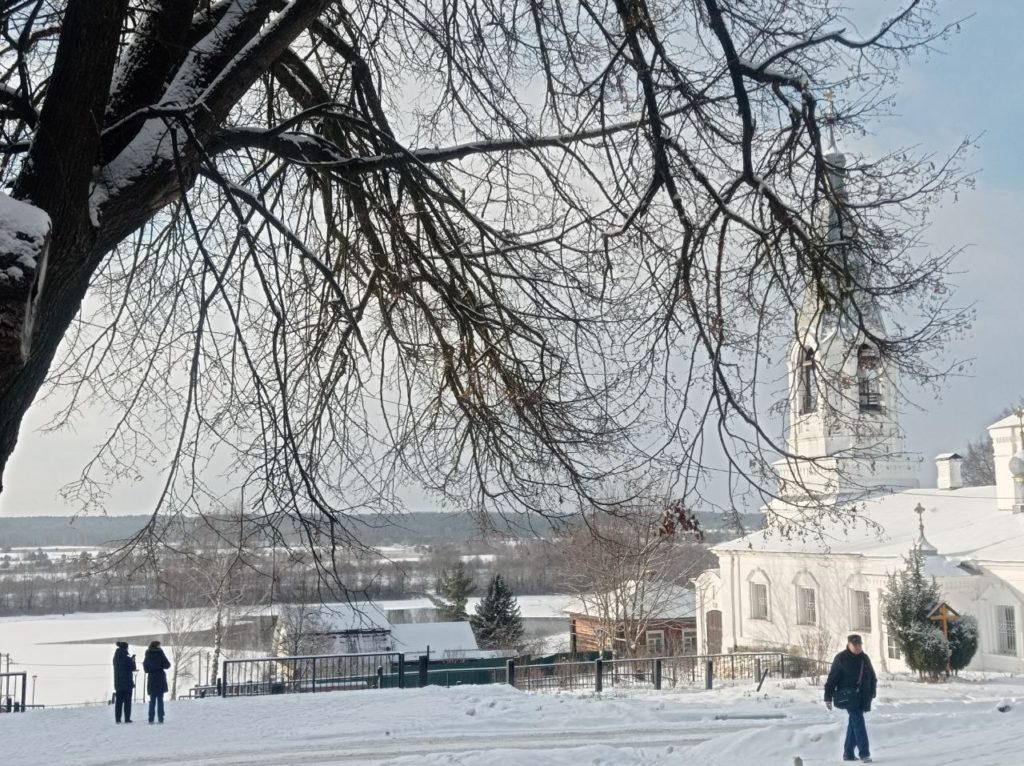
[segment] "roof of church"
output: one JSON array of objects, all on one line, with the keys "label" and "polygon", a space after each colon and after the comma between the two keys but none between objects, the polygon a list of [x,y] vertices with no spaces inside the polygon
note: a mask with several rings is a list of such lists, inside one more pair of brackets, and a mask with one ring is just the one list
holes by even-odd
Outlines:
[{"label": "roof of church", "polygon": [[918,516],[913,510],[919,502],[924,508],[923,521],[927,538],[941,555],[932,558],[947,559],[949,566],[934,562],[943,572],[932,572],[937,576],[950,576],[959,561],[1008,561],[1024,563],[1024,515],[997,509],[995,486],[955,489],[916,489],[874,497],[859,503],[858,520],[845,526],[838,522],[823,521],[821,531],[801,539],[781,537],[777,532],[765,530],[714,546],[715,551],[757,551],[787,553],[824,553],[887,557],[904,557],[919,537]]},{"label": "roof of church", "polygon": [[1019,427],[1022,419],[1016,414],[1011,414],[988,426],[988,429],[997,429],[1009,427]]}]

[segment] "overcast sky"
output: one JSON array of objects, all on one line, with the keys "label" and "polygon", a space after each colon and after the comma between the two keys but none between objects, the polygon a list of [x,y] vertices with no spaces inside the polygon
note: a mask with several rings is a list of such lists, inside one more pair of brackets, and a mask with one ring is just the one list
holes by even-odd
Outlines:
[{"label": "overcast sky", "polygon": [[[967,439],[978,436],[1001,410],[1024,397],[1024,250],[1019,232],[1024,223],[1024,89],[1020,81],[1024,66],[1024,3],[1019,0],[947,0],[941,4],[946,20],[974,15],[944,47],[946,52],[916,60],[905,72],[899,94],[898,114],[868,140],[889,146],[915,144],[943,154],[952,151],[965,136],[978,136],[979,147],[968,165],[977,171],[977,187],[933,211],[934,224],[928,239],[936,251],[959,245],[968,247],[959,264],[957,303],[976,305],[977,321],[966,339],[949,346],[948,359],[974,359],[967,376],[949,379],[938,398],[930,391],[908,390],[919,410],[906,411],[903,418],[909,448],[926,458],[921,479],[926,486],[935,482],[930,459],[937,453],[963,448]],[[35,431],[47,418],[44,404],[33,409],[24,423],[19,443],[4,476],[4,490],[0,497],[0,515],[70,514],[78,510],[60,500],[59,487],[75,478],[103,434],[106,419],[102,412],[89,412],[73,433],[41,434]],[[151,506],[159,485],[155,480],[116,489],[106,506],[109,513],[145,512]]]}]

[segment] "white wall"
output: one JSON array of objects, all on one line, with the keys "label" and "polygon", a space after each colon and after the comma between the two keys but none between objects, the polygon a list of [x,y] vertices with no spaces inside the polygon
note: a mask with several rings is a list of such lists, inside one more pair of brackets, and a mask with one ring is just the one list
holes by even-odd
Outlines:
[{"label": "white wall", "polygon": [[[834,653],[844,648],[847,634],[855,632],[862,634],[866,650],[878,669],[890,672],[906,672],[903,661],[890,658],[880,612],[890,572],[903,568],[902,558],[849,555],[826,555],[720,551],[720,579],[714,582],[705,575],[698,579],[697,595],[701,649],[705,646],[703,615],[710,609],[720,609],[723,615],[723,650],[786,646],[801,648],[805,639],[823,630],[830,635]],[[979,649],[969,669],[1014,672],[1024,672],[1024,563],[986,564],[979,575],[938,579],[945,599],[958,611],[975,616],[979,622]],[[1013,605],[1016,618],[1016,654],[1012,656],[997,653],[996,605]],[[798,625],[797,587],[815,587],[817,619],[816,625]],[[769,619],[751,618],[750,582],[768,584]],[[852,590],[867,591],[870,595],[871,629],[853,624]],[[701,582],[715,587],[699,588]]]}]

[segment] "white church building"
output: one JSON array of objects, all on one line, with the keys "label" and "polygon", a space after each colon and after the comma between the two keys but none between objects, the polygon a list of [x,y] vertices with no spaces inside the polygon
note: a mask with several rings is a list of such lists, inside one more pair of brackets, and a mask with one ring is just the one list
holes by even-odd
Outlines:
[{"label": "white church building", "polygon": [[[845,326],[840,312],[823,310],[812,295],[804,300],[789,357],[787,451],[796,457],[775,464],[781,482],[777,496],[764,510],[777,521],[762,531],[713,547],[720,565],[696,578],[698,650],[704,654],[771,647],[807,647],[825,637],[829,655],[843,647],[847,633],[859,632],[877,668],[892,672],[906,670],[897,645],[890,639],[881,615],[889,574],[905,568],[904,559],[915,545],[925,554],[925,571],[936,578],[946,602],[957,612],[977,617],[980,643],[970,669],[1024,672],[1024,423],[1014,414],[988,427],[994,445],[997,485],[964,489],[960,477],[960,457],[952,452],[938,456],[938,487],[920,488],[915,477],[921,464],[905,452],[897,405],[898,373],[885,364],[863,334]],[[805,535],[785,520],[797,520],[812,507],[826,509]],[[834,211],[830,214],[828,237],[834,241],[844,236],[843,225]],[[874,337],[885,338],[884,322],[877,311],[867,321]],[[845,158],[836,151],[828,157],[833,167],[845,168]],[[842,170],[831,181],[841,190]],[[852,516],[839,510],[855,505]]]}]

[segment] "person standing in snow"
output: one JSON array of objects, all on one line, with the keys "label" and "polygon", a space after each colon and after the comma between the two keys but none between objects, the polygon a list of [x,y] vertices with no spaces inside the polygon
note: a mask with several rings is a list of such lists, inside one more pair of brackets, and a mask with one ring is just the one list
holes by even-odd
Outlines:
[{"label": "person standing in snow", "polygon": [[148,722],[153,725],[155,716],[162,725],[164,721],[164,707],[163,696],[168,690],[166,671],[171,665],[160,645],[159,641],[154,640],[150,644],[144,656],[143,668],[147,675],[147,692],[149,696]]},{"label": "person standing in snow", "polygon": [[137,669],[134,655],[128,655],[128,642],[118,641],[113,658],[113,665],[115,700],[115,723],[121,723],[123,715],[124,723],[131,723],[131,711],[134,686],[134,674]]},{"label": "person standing in snow", "polygon": [[858,753],[862,762],[868,763],[872,761],[864,714],[869,711],[876,692],[877,678],[869,658],[863,651],[862,638],[857,634],[850,634],[848,638],[846,649],[835,656],[824,687],[824,699],[826,707],[830,710],[834,707],[847,710],[848,722],[843,757],[843,761],[856,761]]}]

